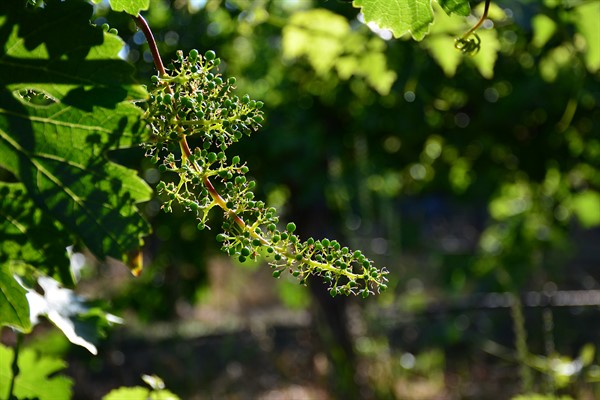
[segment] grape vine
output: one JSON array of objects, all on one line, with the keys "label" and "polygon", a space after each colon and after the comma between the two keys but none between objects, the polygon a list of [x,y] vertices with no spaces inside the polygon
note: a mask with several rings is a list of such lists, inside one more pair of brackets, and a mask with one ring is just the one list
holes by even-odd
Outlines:
[{"label": "grape vine", "polygon": [[[224,215],[221,230],[216,236],[224,252],[242,262],[264,256],[268,261],[276,278],[286,271],[298,278],[303,285],[311,275],[321,276],[329,286],[331,296],[352,294],[366,296],[386,290],[387,270],[374,267],[373,262],[360,251],[353,251],[334,240],[310,238],[302,242],[295,232],[297,226],[291,222],[282,227],[275,209],[256,199],[253,190],[256,183],[246,177],[249,169],[239,156],[229,157],[226,151],[231,144],[257,131],[263,121],[262,102],[253,100],[247,95],[240,97],[234,94],[236,78],[224,78],[218,71],[220,60],[211,49],[203,55],[193,48],[187,56],[180,50],[176,58],[165,70],[153,49],[158,72],[152,79],[153,85],[145,117],[152,130],[152,139],[145,144],[146,152],[164,176],[170,174],[175,178],[171,182],[161,181],[156,185],[160,195],[164,198],[163,209],[169,213],[177,203],[196,217],[198,230],[210,227],[212,208],[221,208]],[[143,30],[149,42],[154,40],[142,17],[137,17],[138,24]],[[198,145],[190,148],[192,142]]]}]

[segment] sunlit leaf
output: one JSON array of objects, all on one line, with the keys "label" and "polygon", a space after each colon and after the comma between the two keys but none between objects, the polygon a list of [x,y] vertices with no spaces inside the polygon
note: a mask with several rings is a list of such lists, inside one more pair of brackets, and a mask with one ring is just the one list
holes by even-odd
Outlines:
[{"label": "sunlit leaf", "polygon": [[7,263],[0,264],[0,326],[10,326],[25,332],[30,331],[31,327],[29,307],[26,297],[26,291],[14,278]]},{"label": "sunlit leaf", "polygon": [[573,209],[576,216],[584,227],[589,228],[600,225],[600,193],[590,190],[586,190],[573,196],[572,201]]},{"label": "sunlit leaf", "polygon": [[534,46],[538,48],[542,48],[554,34],[556,30],[556,23],[549,17],[543,14],[536,14],[532,19],[533,37],[531,42]]},{"label": "sunlit leaf", "polygon": [[433,21],[433,12],[430,0],[400,0],[396,1],[380,0],[354,0],[353,5],[356,7],[360,7],[366,22],[373,22],[381,28],[391,30],[394,36],[398,38],[409,32],[414,40],[422,40],[429,31],[429,26]]},{"label": "sunlit leaf", "polygon": [[114,11],[123,11],[131,15],[136,16],[138,15],[140,11],[149,9],[149,0],[109,0],[111,7]]},{"label": "sunlit leaf", "polygon": [[587,68],[590,72],[596,72],[600,70],[600,2],[596,1],[591,1],[586,3],[584,2],[575,9],[576,20],[576,25],[580,34],[585,38],[586,48],[584,57]]},{"label": "sunlit leaf", "polygon": [[[55,358],[44,356],[38,357],[35,351],[25,348],[19,351],[18,363],[19,373],[16,378],[14,387],[13,394],[17,399],[27,399],[48,400],[67,399],[71,398],[71,391],[72,383],[70,379],[62,375],[57,375],[58,372],[66,368],[66,363],[62,360]],[[13,349],[4,346],[0,344],[0,398],[4,399],[8,399],[9,382],[11,382],[13,375],[11,367],[13,361],[14,353]]]},{"label": "sunlit leaf", "polygon": [[323,9],[296,12],[290,19],[290,23],[285,26],[282,39],[283,57],[287,59],[306,57],[317,74],[324,77],[335,71],[341,79],[346,80],[352,77],[362,78],[373,88],[383,95],[387,94],[396,79],[396,73],[387,67],[387,59],[384,54],[385,46],[381,38],[373,38],[369,40],[359,33],[352,30],[346,19],[341,16]]}]

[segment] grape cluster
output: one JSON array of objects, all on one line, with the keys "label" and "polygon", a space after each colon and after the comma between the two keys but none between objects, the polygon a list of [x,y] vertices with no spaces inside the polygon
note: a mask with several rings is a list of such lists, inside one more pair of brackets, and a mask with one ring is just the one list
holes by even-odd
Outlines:
[{"label": "grape cluster", "polygon": [[[170,212],[174,203],[195,214],[200,231],[208,227],[210,211],[215,207],[220,208],[224,214],[221,232],[216,237],[223,251],[242,262],[263,257],[267,259],[273,270],[273,276],[277,278],[287,271],[305,284],[309,275],[319,275],[328,283],[331,296],[359,294],[365,297],[386,288],[386,271],[375,268],[370,260],[359,251],[352,251],[335,241],[309,239],[303,242],[295,233],[296,226],[293,222],[282,227],[275,209],[256,199],[253,190],[256,182],[246,179],[248,169],[238,156],[228,157],[226,151],[230,144],[257,130],[263,121],[262,102],[252,100],[246,95],[239,97],[233,93],[236,78],[224,79],[216,70],[220,62],[213,51],[208,51],[203,56],[193,49],[186,58],[181,51],[165,75],[152,77],[153,85],[146,117],[154,137],[146,144],[147,154],[164,174],[172,173],[175,180],[158,182],[157,189],[165,198],[163,209]],[[188,144],[188,138],[194,139],[199,145],[192,150]]]}]

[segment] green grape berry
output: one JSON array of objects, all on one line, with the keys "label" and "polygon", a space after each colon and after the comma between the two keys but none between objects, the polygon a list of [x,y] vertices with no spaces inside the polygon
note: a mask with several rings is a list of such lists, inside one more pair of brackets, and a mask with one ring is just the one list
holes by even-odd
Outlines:
[{"label": "green grape berry", "polygon": [[216,53],[212,50],[208,50],[205,54],[205,59],[209,61],[215,60],[216,56]]}]

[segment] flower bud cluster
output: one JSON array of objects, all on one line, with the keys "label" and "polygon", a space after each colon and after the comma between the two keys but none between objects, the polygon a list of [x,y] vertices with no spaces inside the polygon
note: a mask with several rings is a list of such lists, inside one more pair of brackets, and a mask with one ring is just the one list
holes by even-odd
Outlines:
[{"label": "flower bud cluster", "polygon": [[[262,102],[252,100],[246,95],[240,98],[233,93],[235,78],[224,79],[215,71],[220,61],[211,50],[203,56],[193,49],[186,58],[181,51],[165,76],[155,77],[147,114],[154,138],[146,144],[147,154],[164,174],[170,173],[176,178],[170,182],[160,181],[157,188],[164,198],[163,209],[171,211],[174,202],[195,214],[200,231],[208,226],[211,209],[220,208],[224,215],[221,232],[216,237],[223,251],[242,262],[263,257],[269,262],[277,279],[285,271],[300,279],[303,285],[311,274],[320,276],[328,283],[331,296],[357,294],[364,297],[386,289],[386,271],[375,268],[372,262],[359,251],[352,251],[335,241],[309,239],[303,242],[295,233],[296,225],[291,222],[282,228],[275,209],[256,199],[253,190],[256,182],[247,179],[248,168],[238,156],[228,157],[226,150],[230,144],[257,130],[263,120],[261,109]],[[193,140],[197,147],[190,149],[186,138]]]}]

